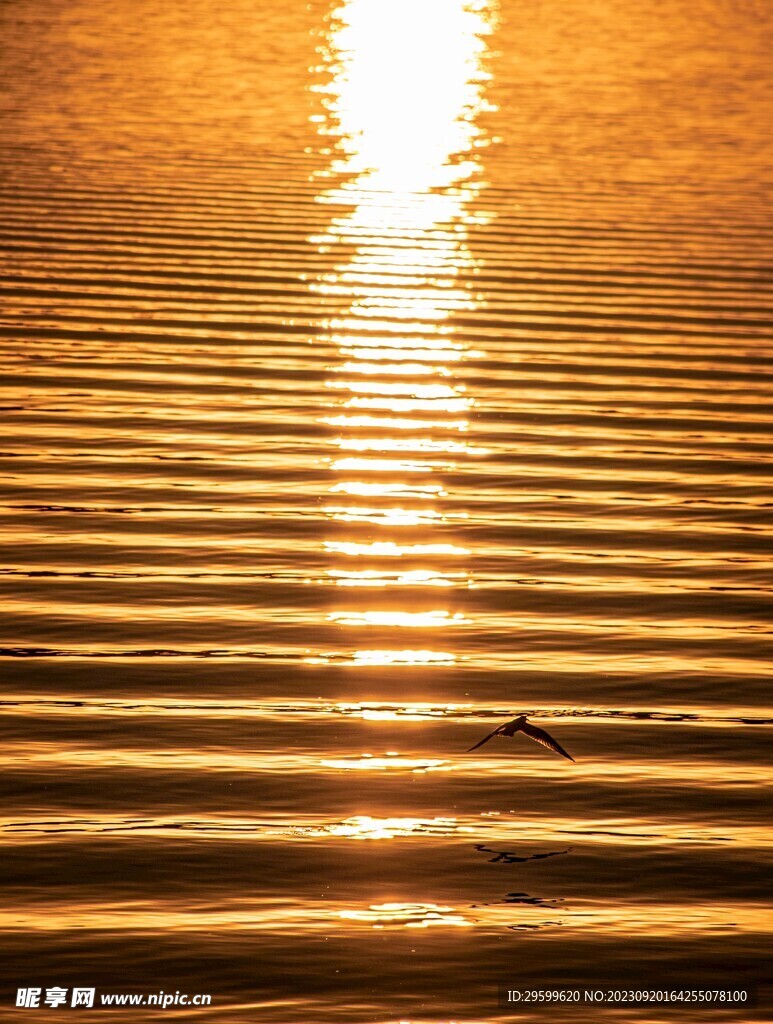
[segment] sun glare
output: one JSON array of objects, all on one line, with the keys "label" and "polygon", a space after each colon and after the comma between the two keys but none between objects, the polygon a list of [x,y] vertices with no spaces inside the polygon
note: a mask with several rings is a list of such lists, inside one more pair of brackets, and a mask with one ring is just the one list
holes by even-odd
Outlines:
[{"label": "sun glare", "polygon": [[[322,254],[340,254],[340,260],[309,283],[329,312],[321,334],[339,353],[326,382],[333,408],[320,421],[339,432],[330,441],[331,500],[322,507],[331,524],[359,531],[322,541],[329,556],[358,559],[357,569],[333,562],[326,573],[333,584],[346,589],[368,587],[391,597],[388,607],[332,609],[327,620],[342,630],[342,649],[351,630],[371,626],[383,631],[413,629],[447,630],[466,621],[458,612],[415,603],[432,588],[470,585],[466,571],[447,572],[442,562],[468,554],[467,548],[437,534],[466,518],[442,506],[449,493],[447,476],[487,451],[466,441],[475,401],[458,375],[466,358],[478,356],[457,333],[453,317],[476,309],[479,301],[474,286],[476,263],[467,245],[468,227],[484,219],[474,202],[485,184],[478,154],[488,141],[479,119],[485,109],[487,39],[495,24],[495,0],[344,0],[328,17],[315,85],[324,112],[316,121],[329,166],[316,174],[318,204],[331,212],[328,226],[310,239]],[[393,649],[354,650],[355,665],[451,665],[456,657],[445,651],[405,649],[398,642]],[[410,558],[410,568],[397,573],[379,568],[380,558]],[[400,607],[393,596],[411,592],[411,607]]]}]

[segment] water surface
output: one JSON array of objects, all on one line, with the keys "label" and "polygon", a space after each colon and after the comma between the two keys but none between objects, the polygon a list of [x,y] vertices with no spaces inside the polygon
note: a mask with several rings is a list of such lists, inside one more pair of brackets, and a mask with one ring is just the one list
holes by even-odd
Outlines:
[{"label": "water surface", "polygon": [[[770,9],[751,1],[438,0],[187,3],[16,0],[3,6],[2,410],[0,450],[3,872],[0,942],[9,1007],[18,986],[91,985],[103,992],[211,992],[210,1010],[165,1010],[171,1018],[266,1024],[478,1024],[514,1018],[497,1010],[497,986],[678,979],[700,970],[754,983],[765,975],[771,833],[764,795],[769,763],[771,349],[768,206]],[[518,736],[463,753],[498,722],[525,713],[557,737],[575,765]],[[151,1011],[110,1009],[110,1020],[158,1019]],[[645,1024],[659,1011],[625,1011],[615,1016]],[[762,1011],[736,1010],[717,1018],[750,1022]]]}]

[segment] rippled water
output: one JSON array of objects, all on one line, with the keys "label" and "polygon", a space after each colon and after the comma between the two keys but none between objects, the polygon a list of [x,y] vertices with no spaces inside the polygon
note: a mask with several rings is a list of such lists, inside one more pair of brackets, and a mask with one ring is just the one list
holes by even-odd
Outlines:
[{"label": "rippled water", "polygon": [[[8,1007],[19,985],[94,985],[101,991],[213,993],[214,1005],[194,1019],[289,1024],[498,1021],[497,984],[624,983],[711,969],[751,983],[764,976],[771,835],[764,788],[769,762],[771,363],[768,182],[770,7],[754,0],[539,0],[350,0],[304,3],[13,0],[0,7],[3,39],[2,342],[2,773],[5,895],[0,931]],[[574,765],[518,735],[463,753],[494,725],[528,713],[576,757]],[[628,1011],[623,1019],[654,1022],[656,1012]],[[110,1020],[155,1018],[114,1008]]]}]

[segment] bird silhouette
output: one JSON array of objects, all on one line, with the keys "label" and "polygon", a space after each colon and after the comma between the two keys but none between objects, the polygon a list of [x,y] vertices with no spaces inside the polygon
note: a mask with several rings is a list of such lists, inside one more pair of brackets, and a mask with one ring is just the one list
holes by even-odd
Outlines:
[{"label": "bird silhouette", "polygon": [[527,716],[523,715],[511,721],[498,727],[473,746],[467,752],[474,750],[481,746],[497,735],[514,736],[516,732],[521,732],[549,749],[574,762],[574,758],[563,749],[558,742],[545,731],[533,725],[527,721]]}]

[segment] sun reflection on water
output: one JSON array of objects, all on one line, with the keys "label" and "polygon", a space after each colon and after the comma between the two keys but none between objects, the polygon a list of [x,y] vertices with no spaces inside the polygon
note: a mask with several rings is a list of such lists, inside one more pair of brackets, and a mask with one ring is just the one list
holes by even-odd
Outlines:
[{"label": "sun reflection on water", "polygon": [[421,612],[411,612],[395,610],[371,610],[361,611],[331,612],[328,620],[350,626],[388,626],[406,628],[437,628],[462,623],[469,621],[460,613],[452,614],[443,610],[436,610]]},{"label": "sun reflection on water", "polygon": [[371,543],[353,542],[326,542],[325,547],[328,551],[355,556],[368,555],[376,557],[400,557],[410,555],[434,555],[461,556],[469,554],[469,549],[451,544],[402,544],[392,541],[380,541]]},{"label": "sun reflection on water", "polygon": [[349,757],[333,759],[325,759],[320,762],[324,767],[347,770],[378,772],[387,771],[406,771],[416,774],[424,774],[431,771],[447,771],[451,769],[450,763],[440,759],[419,759],[403,757],[398,754],[392,752],[383,757],[370,754],[363,754],[359,757]]},{"label": "sun reflection on water", "polygon": [[448,836],[473,832],[472,827],[460,825],[455,818],[436,817],[427,819],[390,817],[380,818],[364,816],[354,816],[334,825],[329,826],[327,830],[329,834],[336,837],[359,840],[377,840],[426,835],[439,836]]},{"label": "sun reflection on water", "polygon": [[449,665],[455,663],[456,657],[453,653],[423,649],[419,650],[391,650],[370,649],[353,651],[353,660],[355,664],[376,666],[397,665],[410,665],[414,666],[423,665]]},{"label": "sun reflection on water", "polygon": [[[334,658],[340,663],[348,663],[364,667],[399,665],[412,666],[451,665],[457,661],[456,656],[452,652],[423,649],[365,649],[353,651],[350,656]],[[304,659],[305,663],[320,665],[329,663],[333,658],[327,655],[308,656]]]},{"label": "sun reflection on water", "polygon": [[377,587],[400,586],[425,586],[448,587],[469,585],[469,576],[464,573],[455,574],[449,573],[440,574],[429,570],[409,570],[405,572],[391,573],[380,570],[328,570],[327,575],[333,579],[338,586]]},{"label": "sun reflection on water", "polygon": [[374,928],[396,927],[425,928],[436,926],[470,926],[474,923],[468,920],[455,908],[432,903],[394,903],[372,904],[368,909],[358,910],[344,910],[338,912],[341,919],[369,924]]},{"label": "sun reflection on water", "polygon": [[[321,186],[316,201],[332,211],[328,228],[310,239],[322,253],[341,253],[340,262],[309,284],[317,295],[340,300],[340,309],[321,323],[322,333],[340,353],[327,382],[334,411],[322,421],[340,432],[330,443],[341,455],[329,458],[334,499],[322,509],[331,523],[369,528],[367,541],[360,534],[324,543],[328,554],[359,559],[356,571],[337,564],[328,571],[329,580],[339,587],[378,587],[386,604],[364,611],[340,607],[328,619],[344,628],[373,625],[389,628],[448,628],[465,620],[452,607],[416,610],[415,602],[428,586],[452,589],[467,584],[466,573],[448,573],[436,561],[469,554],[461,545],[429,538],[428,531],[450,528],[463,517],[441,508],[448,484],[436,478],[487,452],[464,439],[475,402],[458,375],[465,359],[475,355],[456,334],[453,316],[478,308],[473,284],[477,267],[466,243],[469,227],[486,219],[472,207],[484,184],[478,154],[488,139],[477,121],[485,108],[487,38],[495,24],[495,0],[391,0],[344,0],[328,17],[315,86],[324,112],[315,119],[330,164],[315,175]],[[355,663],[388,665],[453,663],[450,652],[398,648],[394,650],[357,650],[352,656]],[[384,557],[410,559],[411,567],[401,573],[380,571],[377,560]],[[414,591],[410,611],[401,606],[396,591]],[[391,531],[412,532],[409,542]],[[422,505],[403,504],[406,496]]]}]

